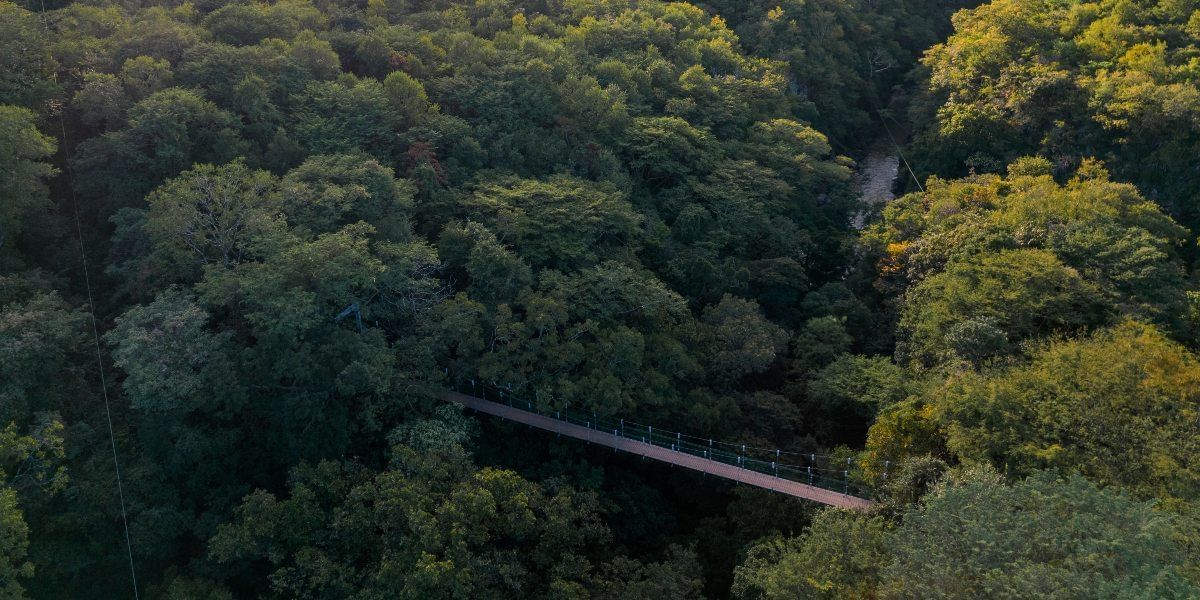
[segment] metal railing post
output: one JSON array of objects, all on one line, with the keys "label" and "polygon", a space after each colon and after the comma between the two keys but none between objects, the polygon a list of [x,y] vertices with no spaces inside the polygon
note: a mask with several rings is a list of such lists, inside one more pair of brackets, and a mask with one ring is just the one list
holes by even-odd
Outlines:
[{"label": "metal railing post", "polygon": [[[816,452],[808,453],[810,465],[791,464],[785,465],[782,461],[782,448],[776,448],[774,461],[763,461],[760,454],[756,454],[754,465],[750,465],[749,445],[724,442],[721,456],[717,456],[714,438],[691,437],[685,449],[681,431],[676,431],[675,440],[671,442],[668,431],[664,432],[662,448],[669,448],[672,453],[686,453],[694,457],[697,448],[704,462],[693,466],[707,477],[709,468],[708,461],[716,461],[728,466],[729,454],[724,448],[729,447],[735,449],[734,456],[736,467],[764,474],[760,465],[769,464],[772,477],[783,480],[785,474],[790,482],[803,482],[806,473],[808,485],[831,491],[837,489],[833,466],[836,456],[822,455],[822,459],[831,466],[822,468],[816,466]],[[592,441],[613,447],[614,454],[619,454],[622,448],[618,443],[594,439],[601,430],[621,439],[639,440],[644,444],[657,446],[653,436],[653,426],[631,422],[635,430],[633,436],[629,436],[624,419],[619,417],[616,425],[607,419],[601,428],[598,411],[593,409],[591,421],[584,417],[585,435],[578,433],[568,435],[583,439],[590,445]],[[486,401],[504,404],[514,408],[520,405],[514,399],[510,385],[504,386],[481,381],[477,391],[475,379],[468,378],[464,381],[460,374],[456,380],[448,382],[454,391],[470,394]],[[869,495],[880,480],[886,483],[890,477],[891,460],[885,460],[882,471],[876,471],[869,481],[866,476],[868,470],[864,463],[856,463],[858,455],[845,457],[842,473],[842,492],[851,497],[850,472],[857,464],[862,478],[854,492],[855,496]],[[578,424],[576,420],[580,415],[571,413],[587,412],[561,408],[552,411],[547,407],[543,414],[539,392],[534,391],[539,403],[539,408],[535,410],[530,399],[526,399],[526,410],[541,416],[552,417],[560,422]],[[557,437],[561,437],[562,431],[547,425],[534,425],[532,420],[509,415],[514,420],[529,420],[528,426],[554,430]],[[662,460],[674,466],[685,464],[682,460],[663,456]],[[827,500],[836,505],[853,504],[853,498]],[[641,456],[643,460],[650,458],[644,451],[631,448],[633,452]],[[807,498],[813,497],[802,491],[785,492]],[[488,400],[487,395],[489,388],[493,395],[500,394],[498,399]],[[764,484],[767,488],[783,491],[778,485]],[[804,454],[788,452],[802,461]],[[755,447],[757,453],[770,452],[765,448]],[[822,482],[820,486],[816,485],[817,474],[821,476]],[[636,430],[640,427],[646,428],[640,436]],[[730,474],[726,476],[736,480],[739,476]],[[444,368],[444,374],[448,378],[448,368]],[[790,472],[783,467],[792,468]],[[518,393],[517,401],[521,399]]]}]

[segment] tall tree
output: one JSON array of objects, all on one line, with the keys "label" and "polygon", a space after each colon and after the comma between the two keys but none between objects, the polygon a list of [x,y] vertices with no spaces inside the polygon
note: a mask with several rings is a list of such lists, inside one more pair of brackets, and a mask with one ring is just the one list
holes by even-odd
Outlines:
[{"label": "tall tree", "polygon": [[57,171],[45,160],[54,152],[55,144],[51,138],[39,132],[35,123],[36,115],[31,111],[16,106],[0,105],[0,147],[7,149],[0,156],[0,267],[20,262],[16,249],[22,244],[22,233],[46,225],[51,206],[45,181]]}]

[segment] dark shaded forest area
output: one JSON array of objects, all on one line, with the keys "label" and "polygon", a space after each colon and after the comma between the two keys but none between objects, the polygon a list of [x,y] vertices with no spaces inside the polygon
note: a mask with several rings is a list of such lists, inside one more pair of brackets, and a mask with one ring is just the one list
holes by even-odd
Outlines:
[{"label": "dark shaded forest area", "polygon": [[[692,4],[637,0],[285,0],[273,1],[0,1],[0,598],[600,598],[1186,598],[1200,596],[1200,290],[1195,268],[1200,211],[1200,0],[717,0]],[[439,399],[443,389],[469,380],[497,382],[544,408],[629,417],[718,440],[838,457],[874,489],[870,511],[836,510],[670,468],[474,415]],[[854,177],[876,139],[903,154],[898,198],[884,207],[862,207]]]}]

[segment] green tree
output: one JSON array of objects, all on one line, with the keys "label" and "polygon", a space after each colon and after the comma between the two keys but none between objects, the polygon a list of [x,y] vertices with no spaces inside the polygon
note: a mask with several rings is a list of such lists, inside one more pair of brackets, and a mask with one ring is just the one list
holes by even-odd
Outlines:
[{"label": "green tree", "polygon": [[391,170],[364,154],[314,156],[286,174],[281,182],[281,209],[291,227],[302,227],[314,234],[329,233],[354,222],[363,221],[373,225],[383,238],[401,242],[408,241],[411,235],[408,217],[412,207],[413,188],[406,180],[396,180]]},{"label": "green tree", "polygon": [[629,558],[617,557],[602,566],[593,577],[591,597],[604,600],[622,600],[631,599],[650,600],[698,598],[702,596],[702,576],[695,552],[672,546],[664,560],[648,564]]},{"label": "green tree", "polygon": [[865,424],[869,424],[877,414],[904,400],[917,386],[910,375],[886,357],[844,354],[815,373],[806,388],[806,400],[819,408],[823,416],[830,421],[830,427],[855,443],[860,442],[865,431]]},{"label": "green tree", "polygon": [[82,193],[103,200],[106,206],[117,208],[134,205],[165,179],[176,176],[196,163],[222,164],[232,160],[245,150],[234,117],[193,91],[177,88],[168,88],[154,93],[130,107],[128,114],[128,125],[123,129],[81,142],[75,152],[76,167],[79,171],[76,183]]},{"label": "green tree", "polygon": [[849,350],[852,342],[850,335],[846,331],[844,319],[836,316],[825,316],[807,320],[792,341],[793,353],[796,357],[795,366],[802,371],[814,371],[824,367]]},{"label": "green tree", "polygon": [[495,234],[481,224],[469,222],[461,227],[451,223],[443,230],[438,247],[453,267],[462,269],[470,282],[469,290],[472,297],[492,305],[513,301],[532,283],[532,271],[529,265],[516,254],[501,244]]},{"label": "green tree", "polygon": [[892,291],[905,285],[899,280],[918,281],[944,270],[949,262],[963,262],[1008,249],[1033,248],[1049,251],[1099,289],[1107,303],[1123,313],[1174,324],[1184,287],[1177,248],[1185,236],[1184,230],[1129,184],[1114,183],[1102,166],[1093,161],[1086,162],[1065,185],[1050,177],[1051,163],[1041,158],[1022,158],[1010,164],[1008,176],[985,175],[950,181],[931,179],[925,193],[911,194],[895,201],[885,209],[883,219],[864,236],[878,260],[883,288]]},{"label": "green tree", "polygon": [[[745,594],[870,595],[876,575],[863,561],[950,462],[1003,464],[1017,477],[1047,466],[1114,484],[1122,474],[1103,455],[1139,468],[1133,490],[1185,513],[1192,498],[1188,350],[1197,312],[1181,257],[1189,234],[1157,208],[1191,199],[1196,21],[1191,2],[997,0],[959,18],[959,35],[926,59],[936,90],[913,101],[919,151],[905,156],[947,177],[895,202],[854,247],[852,162],[839,153],[863,151],[876,125],[907,106],[905,75],[960,3],[941,0],[711,0],[700,5],[652,0],[413,0],[144,3],[97,1],[0,4],[0,229],[0,432],[0,437],[42,440],[40,450],[1,464],[26,533],[4,495],[5,542],[30,597],[114,597],[127,593],[111,452],[86,315],[76,305],[88,296],[69,237],[83,241],[94,304],[136,564],[147,597],[668,597],[724,596],[738,552],[796,530],[809,515],[792,501],[756,493],[690,495],[676,481],[567,445],[543,446],[484,427],[478,469],[463,450],[474,422],[436,400],[448,382],[495,380],[546,409],[594,410],[726,439],[818,451],[822,443],[859,442],[869,419],[864,474],[882,475],[870,459],[895,460],[877,517],[823,515],[801,540],[754,550],[801,566],[781,569],[757,558]],[[47,166],[61,116],[62,178]],[[1149,324],[1143,336],[1102,329],[1130,318]],[[78,192],[79,224],[55,216]],[[1113,350],[1094,350],[1102,335],[1132,338]],[[1119,440],[1129,452],[1109,451],[1097,440]],[[1084,155],[1105,159],[1124,185]],[[799,554],[838,559],[824,569]],[[856,546],[831,545],[845,531]]]},{"label": "green tree", "polygon": [[884,218],[864,236],[877,262],[878,286],[890,294],[905,295],[899,330],[901,357],[931,364],[958,359],[978,365],[992,357],[1012,354],[1023,339],[1101,325],[1118,316],[1131,316],[1165,325],[1182,339],[1189,334],[1184,312],[1186,283],[1177,249],[1185,232],[1131,186],[1112,182],[1103,167],[1087,161],[1066,184],[1058,184],[1049,174],[1051,166],[1045,159],[1023,158],[1010,165],[1008,176],[982,175],[954,181],[931,180],[926,192],[901,197],[884,211]]},{"label": "green tree", "polygon": [[1189,62],[1197,43],[1192,7],[1186,3],[1144,4],[1117,1],[1060,3],[1004,0],[982,3],[977,9],[960,12],[954,19],[954,35],[930,49],[923,61],[927,69],[927,95],[914,105],[914,121],[918,124],[917,151],[933,171],[957,176],[974,167],[990,170],[1020,155],[1039,153],[1064,166],[1077,164],[1088,155],[1097,155],[1113,166],[1119,176],[1133,182],[1188,226],[1196,226],[1198,213],[1191,199],[1197,191],[1189,160],[1179,158],[1195,153],[1197,122],[1191,117],[1200,105],[1200,90]]},{"label": "green tree", "polygon": [[398,116],[389,103],[384,87],[374,79],[343,78],[337,81],[309,83],[301,94],[292,101],[298,104],[295,129],[298,142],[313,154],[326,154],[364,152],[381,159],[389,159],[394,148],[395,132]]},{"label": "green tree", "polygon": [[419,81],[403,71],[397,71],[387,75],[383,80],[384,91],[393,109],[399,111],[405,123],[413,124],[422,116],[435,110],[436,106],[431,104],[425,89]]},{"label": "green tree", "polygon": [[[947,362],[957,358],[977,358],[982,336],[1000,336],[1000,344],[988,344],[983,348],[999,351],[1033,337],[1057,333],[1068,333],[1104,324],[1107,318],[1097,290],[1072,269],[1063,264],[1050,252],[1022,248],[985,255],[969,262],[951,263],[944,272],[928,278],[908,291],[899,324],[898,355],[904,360],[927,366]],[[964,330],[961,324],[988,318],[991,329]]]},{"label": "green tree", "polygon": [[630,166],[643,171],[646,178],[655,183],[677,181],[694,174],[701,173],[712,165],[715,144],[710,133],[692,126],[686,121],[677,117],[638,117],[627,132],[626,146],[631,155]]},{"label": "green tree", "polygon": [[696,589],[689,557],[678,557],[670,564],[640,567],[626,559],[606,568],[603,574],[631,581],[592,581],[588,551],[609,540],[609,532],[598,519],[596,497],[561,486],[534,484],[510,471],[472,468],[459,446],[439,444],[433,447],[395,446],[392,468],[377,474],[352,465],[327,462],[295,468],[285,497],[258,490],[245,498],[234,522],[222,525],[209,550],[218,562],[251,565],[261,590],[317,598],[361,594],[411,598],[565,597],[586,597],[589,586],[601,587],[608,598],[621,589],[647,599],[652,591],[674,599]]},{"label": "green tree", "polygon": [[707,351],[706,371],[714,380],[721,381],[737,380],[741,377],[762,372],[778,359],[785,347],[786,331],[765,319],[756,303],[727,295],[717,304],[705,309],[702,318],[705,329],[704,336],[708,345]]},{"label": "green tree", "polygon": [[45,37],[45,29],[37,14],[14,3],[8,1],[0,3],[0,74],[0,105],[13,105],[34,108],[54,94],[59,86],[54,78],[55,73],[59,66]]},{"label": "green tree", "polygon": [[949,450],[965,461],[985,461],[1019,475],[1041,467],[1081,473],[1100,484],[1124,486],[1143,497],[1192,498],[1197,493],[1196,452],[1190,433],[1200,387],[1200,365],[1194,355],[1151,326],[1127,322],[1088,337],[1045,344],[1033,353],[1029,364],[955,376],[925,394],[946,437]]},{"label": "green tree", "polygon": [[150,305],[134,307],[117,319],[114,327],[104,338],[116,347],[113,353],[113,362],[125,375],[122,385],[126,397],[134,408],[147,413],[185,415],[192,412],[212,412],[216,410],[215,404],[227,404],[237,393],[227,388],[213,388],[221,373],[229,371],[227,346],[230,336],[229,332],[218,334],[208,331],[209,316],[188,293],[178,288],[171,288],[162,293]]},{"label": "green tree", "polygon": [[80,361],[85,354],[85,314],[69,304],[45,282],[33,276],[0,275],[0,423],[16,422],[25,425],[32,416],[39,413],[65,411],[74,403],[70,400],[82,393]]},{"label": "green tree", "polygon": [[267,255],[280,245],[283,226],[277,180],[267,172],[250,170],[241,161],[222,166],[198,165],[155,190],[148,198],[149,210],[144,227],[157,251],[165,257],[165,262],[180,273],[197,275],[202,265],[232,266]]},{"label": "green tree", "polygon": [[[52,139],[40,133],[35,124],[35,114],[29,110],[13,106],[0,105],[0,147],[7,149],[0,157],[0,247],[1,257],[12,254],[11,249],[21,242],[21,234],[27,229],[34,228],[45,219],[51,208],[45,181],[57,171],[44,160],[54,153],[55,145]],[[0,260],[0,265],[8,261]]]},{"label": "green tree", "polygon": [[890,531],[887,524],[880,516],[869,516],[847,511],[825,510],[818,513],[804,534],[798,538],[763,541],[752,547],[743,563],[737,567],[732,592],[737,598],[786,599],[866,599],[876,597],[882,570],[889,560]]},{"label": "green tree", "polygon": [[891,538],[891,563],[882,570],[880,596],[886,598],[1064,598],[1187,597],[1197,594],[1197,587],[1181,576],[1182,554],[1172,538],[1175,524],[1168,515],[1156,512],[1150,503],[1139,502],[1120,492],[1099,488],[1078,475],[1063,479],[1049,473],[1039,473],[1011,486],[1002,485],[996,475],[975,475],[944,483],[906,516]]},{"label": "green tree", "polygon": [[65,456],[63,444],[63,423],[45,415],[29,435],[20,435],[14,422],[0,430],[0,592],[9,598],[26,598],[21,580],[31,578],[35,573],[35,566],[28,558],[30,528],[26,522],[20,503],[23,494],[29,502],[31,488],[42,493],[41,501],[66,487],[67,481],[66,469],[61,464]]},{"label": "green tree", "polygon": [[6,597],[17,599],[26,597],[20,579],[33,577],[34,573],[34,565],[26,560],[29,530],[18,504],[15,491],[5,486],[0,488],[0,581],[5,582],[0,586],[0,590]]},{"label": "green tree", "polygon": [[521,257],[535,267],[571,271],[594,265],[601,260],[631,258],[639,245],[639,229],[642,219],[633,209],[624,195],[611,185],[595,184],[568,177],[555,177],[545,181],[498,179],[479,185],[472,197],[465,202],[469,216],[484,223],[500,238],[513,245]]},{"label": "green tree", "polygon": [[301,27],[325,28],[325,16],[309,2],[285,2],[269,5],[254,5],[234,4],[221,7],[205,16],[204,25],[218,41],[236,45],[249,45],[270,37],[284,39],[293,39]]},{"label": "green tree", "polygon": [[832,408],[860,405],[867,410],[875,411],[888,406],[904,398],[910,384],[905,372],[886,357],[871,357],[855,355],[844,355],[820,371],[810,385],[810,392]]}]

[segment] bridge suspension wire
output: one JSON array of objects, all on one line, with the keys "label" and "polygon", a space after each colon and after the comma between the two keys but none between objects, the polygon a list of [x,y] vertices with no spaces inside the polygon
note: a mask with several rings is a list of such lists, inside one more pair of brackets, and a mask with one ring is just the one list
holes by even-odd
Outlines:
[{"label": "bridge suspension wire", "polygon": [[[902,162],[919,191],[924,193],[925,189],[905,155],[901,146],[896,139],[887,123],[888,116],[884,114],[880,107],[876,105],[874,101],[870,101],[873,110],[879,118],[880,123],[883,127],[887,137],[891,142],[898,156]],[[891,119],[899,125],[903,125],[900,122],[893,118]]]},{"label": "bridge suspension wire", "polygon": [[[458,392],[541,416],[615,436],[664,448],[821,488],[861,497],[871,496],[872,484],[886,479],[891,460],[861,461],[852,456],[838,456],[757,448],[688,435],[617,417],[602,416],[593,411],[585,411],[562,408],[554,410],[543,408],[539,403],[512,393],[511,388],[481,381],[468,379],[453,386]],[[740,451],[744,447],[746,451],[761,450],[769,452],[769,457]],[[785,462],[784,457],[802,457],[801,464]],[[865,473],[864,466],[877,466],[873,473]]]},{"label": "bridge suspension wire", "polygon": [[[844,462],[848,455],[833,455],[814,452],[792,451],[719,440],[713,437],[696,436],[671,430],[667,430],[670,434],[692,443],[726,449],[746,455],[753,453],[776,458],[794,457],[809,466],[819,461],[837,461]],[[530,400],[512,393],[511,388],[479,380],[468,380],[473,387],[481,390],[485,389],[528,404]],[[890,464],[892,461],[885,459],[867,459],[857,458],[855,464],[882,466]],[[627,419],[617,419],[626,426],[649,428],[651,425]],[[531,402],[535,405],[540,403],[536,401]]]},{"label": "bridge suspension wire", "polygon": [[[111,448],[126,550],[134,600],[139,600],[140,596],[127,513],[127,504],[125,496],[115,435],[110,401],[107,391],[107,379],[104,366],[97,321],[93,289],[90,278],[89,265],[83,235],[77,197],[63,110],[60,106],[57,114],[60,131],[64,165],[71,202],[72,213],[75,227],[82,271],[84,278],[91,329],[108,433]],[[46,13],[44,0],[40,0],[40,15],[48,36],[52,33]],[[52,76],[56,84],[58,79],[56,72]]]}]

